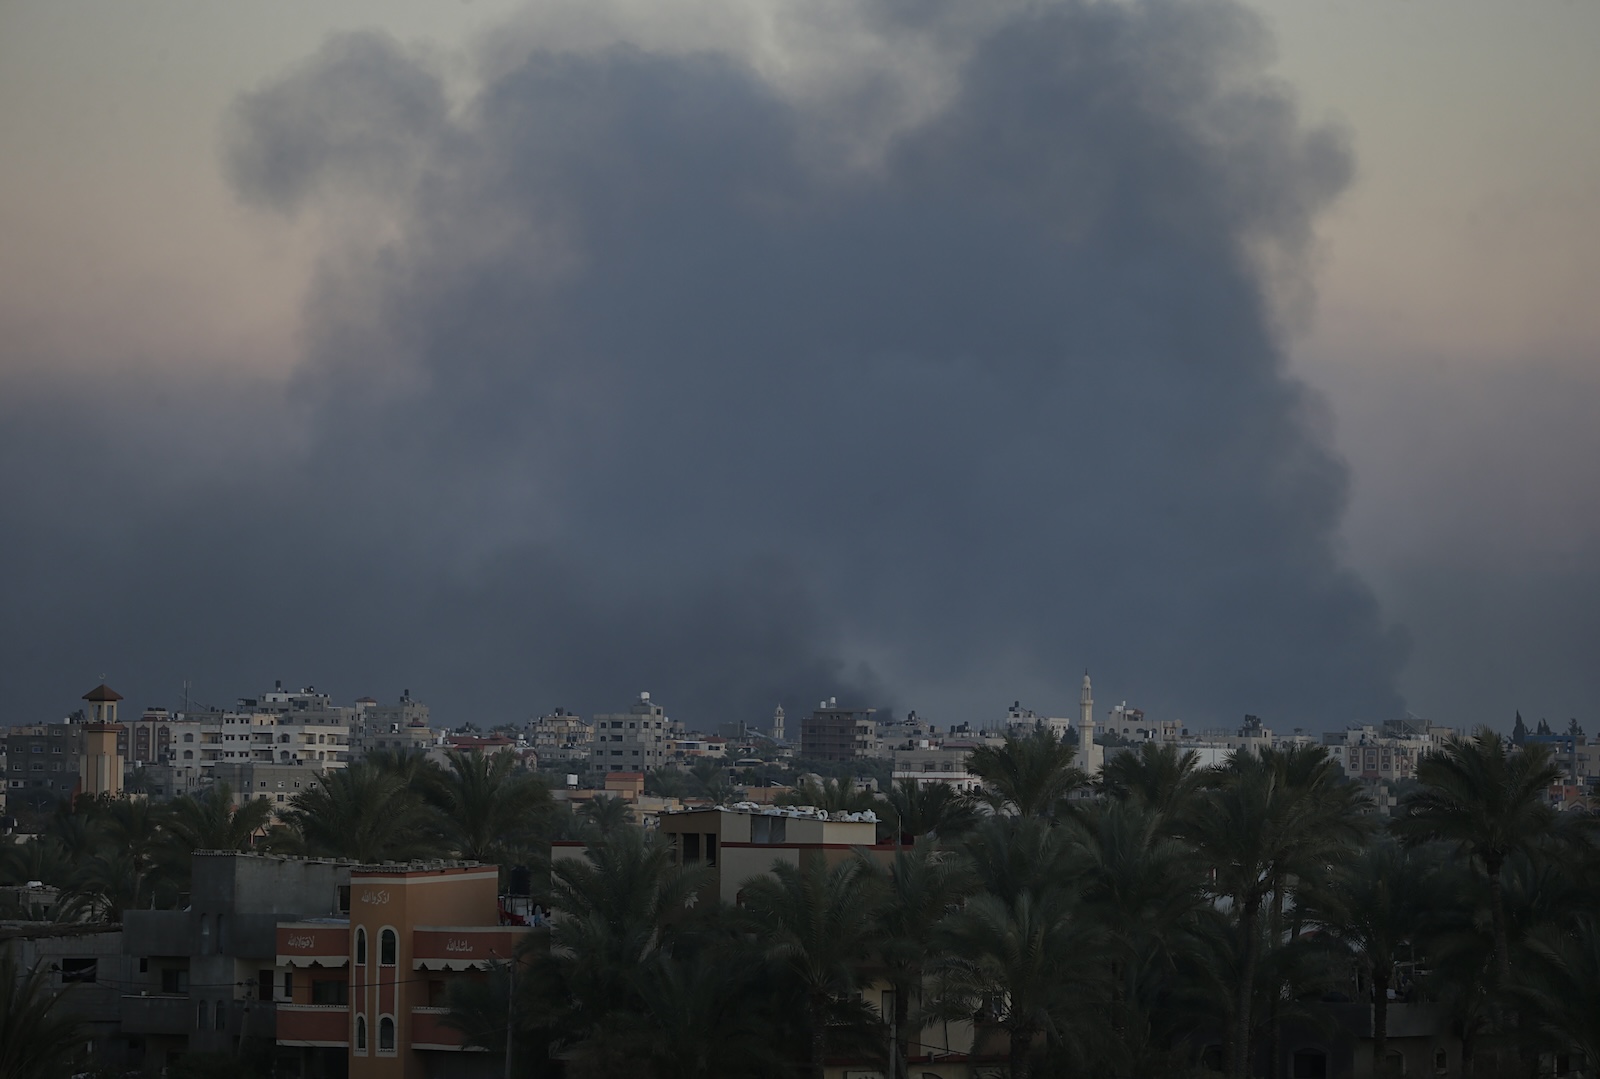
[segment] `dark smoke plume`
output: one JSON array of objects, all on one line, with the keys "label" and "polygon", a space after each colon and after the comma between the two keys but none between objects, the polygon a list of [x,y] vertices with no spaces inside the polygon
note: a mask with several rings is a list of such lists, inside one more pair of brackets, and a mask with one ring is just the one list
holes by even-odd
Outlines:
[{"label": "dark smoke plume", "polygon": [[[1261,29],[1229,3],[1017,5],[957,28],[961,7],[885,4],[871,10],[877,31],[925,42],[953,41],[945,98],[900,123],[877,123],[905,104],[892,80],[864,79],[852,108],[830,111],[765,79],[735,51],[541,47],[484,66],[482,87],[463,105],[428,60],[374,34],[339,37],[281,80],[243,98],[229,119],[226,165],[242,198],[286,215],[317,214],[334,240],[307,307],[307,357],[286,399],[182,390],[132,386],[118,406],[150,409],[83,442],[52,423],[46,397],[13,423],[6,472],[26,524],[0,541],[28,579],[4,620],[8,694],[28,703],[68,698],[96,662],[150,695],[196,674],[221,697],[250,692],[275,675],[386,697],[407,685],[454,721],[515,719],[556,705],[606,710],[647,688],[690,723],[764,718],[780,700],[794,711],[823,696],[918,709],[941,722],[993,719],[1015,697],[1059,714],[1088,666],[1102,692],[1200,727],[1256,712],[1283,729],[1394,716],[1402,645],[1335,549],[1347,473],[1318,435],[1318,403],[1285,372],[1280,298],[1296,292],[1314,218],[1349,180],[1349,157],[1337,133],[1303,127],[1285,90],[1265,77]],[[84,536],[87,492],[113,472],[115,529]],[[172,483],[166,455],[226,460]]]}]

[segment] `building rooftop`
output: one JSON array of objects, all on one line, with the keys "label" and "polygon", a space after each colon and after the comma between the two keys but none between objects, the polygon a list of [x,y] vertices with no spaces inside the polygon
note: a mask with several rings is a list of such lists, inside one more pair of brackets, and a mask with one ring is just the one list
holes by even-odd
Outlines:
[{"label": "building rooftop", "polygon": [[96,687],[83,695],[82,699],[92,702],[114,702],[124,699],[122,695],[103,682]]}]

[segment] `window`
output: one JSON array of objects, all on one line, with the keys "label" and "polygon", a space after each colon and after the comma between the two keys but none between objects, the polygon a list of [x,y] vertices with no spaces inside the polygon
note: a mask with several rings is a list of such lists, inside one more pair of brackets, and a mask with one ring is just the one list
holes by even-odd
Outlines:
[{"label": "window", "polygon": [[218,1001],[216,1005],[215,1014],[215,1029],[223,1032],[226,1028],[226,1019],[227,1009],[225,1001]]},{"label": "window", "polygon": [[37,754],[43,753],[44,748],[42,744],[35,744],[30,747],[30,752]]},{"label": "window", "polygon": [[364,927],[358,927],[356,931],[355,946],[355,961],[357,965],[365,965],[367,961],[367,939]]},{"label": "window", "polygon": [[257,993],[257,1000],[268,1001],[273,998],[274,976],[274,971],[268,967],[258,970]]},{"label": "window", "polygon": [[356,1018],[356,1041],[355,1048],[360,1052],[364,1053],[367,1047],[367,1036],[366,1021],[364,1016],[358,1015]]},{"label": "window", "polygon": [[187,969],[169,968],[161,971],[162,993],[173,995],[187,995],[189,987],[189,973]]},{"label": "window", "polygon": [[283,983],[283,995],[285,1000],[291,1000],[293,996],[293,975],[292,971],[285,972]]},{"label": "window", "polygon": [[208,1003],[202,999],[197,1005],[197,1021],[196,1023],[197,1029],[204,1030],[209,1026],[209,1016]]},{"label": "window", "polygon": [[380,1017],[378,1041],[378,1048],[380,1052],[387,1051],[392,1052],[395,1048],[395,1023],[393,1018],[389,1016]]},{"label": "window", "polygon": [[63,958],[60,962],[60,979],[62,983],[94,983],[97,979],[97,958]]},{"label": "window", "polygon": [[191,743],[194,741],[194,737],[193,733],[186,732],[183,737],[183,741],[187,743]]},{"label": "window", "polygon": [[380,965],[393,966],[397,961],[397,935],[393,929],[386,928],[381,931],[380,942]]},{"label": "window", "polygon": [[344,1006],[348,1004],[348,984],[342,980],[317,980],[312,983],[312,1004],[330,1006]]}]

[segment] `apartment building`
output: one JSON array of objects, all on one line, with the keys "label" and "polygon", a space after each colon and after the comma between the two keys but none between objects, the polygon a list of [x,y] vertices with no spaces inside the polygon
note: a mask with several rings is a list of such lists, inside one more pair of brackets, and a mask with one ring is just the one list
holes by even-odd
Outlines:
[{"label": "apartment building", "polygon": [[591,759],[594,742],[594,727],[580,717],[559,707],[549,714],[541,716],[530,726],[529,737],[540,761],[545,763],[587,761]]},{"label": "apartment building", "polygon": [[411,698],[410,690],[405,689],[396,704],[384,706],[368,696],[355,701],[355,714],[351,730],[351,754],[358,759],[375,750],[406,752],[426,752],[436,742],[429,706]]},{"label": "apartment building", "polygon": [[590,767],[595,773],[645,771],[659,767],[673,758],[680,731],[677,724],[667,716],[663,707],[651,701],[649,693],[644,691],[626,713],[596,714],[593,721],[593,740],[590,751]]},{"label": "apartment building", "polygon": [[131,910],[124,912],[123,951],[138,961],[119,1003],[122,1031],[138,1042],[139,1066],[155,1074],[186,1052],[239,1052],[242,1039],[272,1044],[276,1031],[276,988],[280,984],[276,926],[313,917],[338,917],[348,912],[352,864],[346,861],[295,858],[228,852],[196,852],[192,862],[192,892],[188,910]]},{"label": "apartment building", "polygon": [[872,758],[880,756],[882,745],[874,718],[875,709],[853,709],[840,707],[836,698],[830,698],[801,721],[800,756],[805,759],[835,762],[845,762]]},{"label": "apartment building", "polygon": [[280,921],[275,930],[276,964],[273,976],[277,1047],[307,1079],[423,1079],[428,1076],[467,1074],[471,1064],[485,1061],[479,1053],[464,1053],[463,1036],[445,1024],[445,996],[452,980],[474,976],[488,966],[511,961],[530,927],[502,924],[497,867],[464,862],[357,867],[350,874],[348,910],[326,917]]},{"label": "apartment building", "polygon": [[1381,726],[1363,725],[1325,734],[1322,741],[1333,760],[1339,764],[1348,778],[1371,783],[1415,779],[1417,765],[1423,756],[1440,748],[1456,734],[1455,730],[1424,719],[1386,720]]}]

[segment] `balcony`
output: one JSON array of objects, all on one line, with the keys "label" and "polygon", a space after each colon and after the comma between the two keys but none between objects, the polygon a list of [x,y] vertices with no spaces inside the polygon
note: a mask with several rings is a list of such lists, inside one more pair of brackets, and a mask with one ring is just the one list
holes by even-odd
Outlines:
[{"label": "balcony", "polygon": [[482,1046],[464,1046],[462,1033],[443,1022],[450,1009],[442,1007],[416,1007],[411,1010],[411,1030],[410,1035],[411,1047],[418,1050],[475,1051],[484,1051]]},{"label": "balcony", "polygon": [[319,1047],[344,1047],[349,1044],[350,1030],[350,1013],[347,1005],[308,1005],[280,1003],[276,1006],[276,1040],[278,1044]]},{"label": "balcony", "polygon": [[187,1034],[195,1028],[195,1004],[187,995],[125,995],[120,998],[119,1017],[124,1034],[155,1035]]}]

